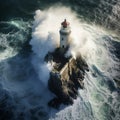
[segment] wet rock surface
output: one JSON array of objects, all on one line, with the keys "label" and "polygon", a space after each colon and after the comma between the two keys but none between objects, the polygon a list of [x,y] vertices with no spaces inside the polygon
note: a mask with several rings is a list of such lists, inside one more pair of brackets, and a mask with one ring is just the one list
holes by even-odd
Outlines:
[{"label": "wet rock surface", "polygon": [[[60,57],[61,57],[60,61],[55,62],[57,61],[56,60],[55,56],[53,56],[54,60],[52,60],[56,63],[54,67],[55,68],[58,63],[62,66],[64,66],[60,68],[62,69],[53,69],[50,75],[50,80],[49,78],[48,84],[49,90],[55,94],[57,96],[50,101],[49,101],[48,105],[55,108],[59,108],[59,107],[61,103],[67,105],[73,104],[73,100],[77,98],[79,88],[84,89],[84,76],[86,71],[89,71],[88,66],[84,59],[80,56],[79,56],[75,59],[71,57],[66,60],[66,63],[64,63],[66,58],[57,54],[57,58]],[[62,65],[62,61],[63,61],[64,64]]]}]

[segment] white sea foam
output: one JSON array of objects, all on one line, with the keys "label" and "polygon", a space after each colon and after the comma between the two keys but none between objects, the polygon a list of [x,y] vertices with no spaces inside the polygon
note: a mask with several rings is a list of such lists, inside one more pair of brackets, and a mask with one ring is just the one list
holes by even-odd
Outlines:
[{"label": "white sea foam", "polygon": [[[86,53],[93,45],[93,43],[90,38],[91,37],[88,32],[83,29],[79,20],[76,16],[76,14],[72,12],[69,8],[63,7],[62,8],[62,9],[55,8],[51,8],[48,10],[43,11],[37,10],[34,18],[35,20],[33,23],[33,27],[32,38],[30,42],[31,46],[32,44],[32,49],[35,54],[36,54],[36,58],[35,57],[32,59],[39,59],[40,60],[35,60],[34,65],[36,70],[37,67],[37,72],[39,75],[41,81],[47,85],[47,82],[44,81],[48,81],[49,77],[49,73],[50,71],[48,67],[47,63],[44,62],[44,58],[48,52],[50,52],[54,51],[56,47],[59,47],[59,31],[61,22],[66,18],[70,23],[71,28],[72,32],[71,35],[72,40],[69,51],[68,50],[67,55],[72,54],[75,58],[78,53],[79,55],[81,50],[83,52],[80,54],[86,54]],[[85,44],[86,45],[89,44],[86,48]],[[65,12],[64,13],[64,14],[61,13]],[[87,48],[87,50],[84,49]]]},{"label": "white sea foam", "polygon": [[[42,11],[38,10],[36,11],[35,20],[33,26],[33,30],[32,39],[30,43],[32,46],[33,51],[35,55],[32,61],[41,81],[43,82],[46,87],[47,83],[47,82],[49,78],[49,74],[50,70],[46,63],[44,62],[44,58],[46,54],[50,51],[54,51],[54,50],[58,45],[59,47],[59,35],[60,23],[66,18],[70,23],[71,28],[72,32],[71,35],[72,39],[69,51],[67,52],[66,56],[69,56],[71,53],[75,59],[78,54],[80,54],[84,57],[88,64],[90,69],[90,73],[86,73],[85,80],[85,90],[80,90],[78,99],[74,102],[73,106],[70,106],[62,110],[55,114],[54,115],[54,111],[50,111],[50,119],[60,119],[58,120],[67,119],[92,119],[90,120],[99,119],[106,119],[109,115],[104,110],[110,108],[109,113],[113,107],[109,106],[109,101],[110,97],[114,97],[114,94],[111,94],[110,86],[107,83],[109,80],[114,84],[111,78],[112,78],[111,74],[112,74],[116,71],[114,70],[111,69],[116,64],[116,65],[120,64],[118,63],[112,59],[111,54],[109,50],[110,45],[109,41],[105,41],[105,35],[109,40],[110,38],[106,32],[101,28],[97,27],[94,25],[90,25],[86,23],[81,22],[76,16],[77,15],[68,8],[64,7],[57,8],[59,7],[52,7],[52,8]],[[110,69],[113,71],[110,72],[106,72]],[[100,101],[100,105],[99,103],[98,101]],[[50,68],[52,67],[51,65]],[[80,115],[79,113],[80,110]]]},{"label": "white sea foam", "polygon": [[[116,119],[120,118],[119,110],[120,108],[119,97],[115,90],[112,90],[108,82],[114,83],[113,78],[117,73],[119,62],[114,60],[115,56],[108,50],[110,49],[114,49],[109,41],[105,41],[106,38],[111,40],[111,37],[103,30],[97,26],[81,22],[77,17],[75,13],[68,8],[64,7],[53,7],[43,11],[37,10],[35,14],[35,19],[33,23],[32,38],[30,42],[33,52],[32,57],[32,63],[34,67],[35,71],[33,70],[31,65],[29,62],[31,58],[26,58],[24,59],[19,56],[10,59],[10,62],[4,59],[12,57],[15,55],[9,49],[8,43],[3,43],[4,42],[8,42],[6,36],[2,37],[2,45],[4,45],[8,48],[2,53],[0,53],[0,59],[4,62],[1,62],[0,67],[0,79],[4,89],[5,89],[12,93],[17,93],[17,97],[15,99],[15,103],[17,108],[16,115],[24,112],[26,116],[29,120],[30,116],[34,116],[41,120],[43,116],[46,116],[45,112],[49,112],[49,119],[61,120],[65,119],[72,120],[80,119],[80,120],[84,119],[89,120],[96,120]],[[76,59],[76,55],[80,53],[85,59],[89,65],[90,71],[86,73],[84,82],[85,84],[85,90],[79,90],[78,98],[74,102],[73,106],[61,106],[60,111],[46,108],[48,99],[52,96],[47,89],[47,84],[49,77],[50,70],[52,69],[52,64],[44,62],[44,58],[48,52],[54,51],[59,45],[59,35],[60,23],[66,18],[70,23],[71,29],[72,31],[71,36],[73,40],[67,55],[72,54]],[[24,25],[21,27],[20,23],[16,21],[9,24],[11,24],[23,30]],[[112,113],[115,113],[115,117],[109,115]],[[41,118],[40,112],[42,114],[43,113],[40,111],[44,111]],[[23,39],[23,36],[20,38]],[[38,75],[37,77],[36,72]]]}]

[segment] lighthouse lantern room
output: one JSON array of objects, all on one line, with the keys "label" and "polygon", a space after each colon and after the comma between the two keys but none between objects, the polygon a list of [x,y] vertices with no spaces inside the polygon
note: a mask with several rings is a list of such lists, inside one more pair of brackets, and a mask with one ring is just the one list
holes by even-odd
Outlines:
[{"label": "lighthouse lantern room", "polygon": [[60,48],[62,53],[63,53],[68,49],[70,40],[70,32],[71,34],[70,24],[71,23],[67,22],[66,18],[61,24],[61,28],[59,32],[60,32]]}]

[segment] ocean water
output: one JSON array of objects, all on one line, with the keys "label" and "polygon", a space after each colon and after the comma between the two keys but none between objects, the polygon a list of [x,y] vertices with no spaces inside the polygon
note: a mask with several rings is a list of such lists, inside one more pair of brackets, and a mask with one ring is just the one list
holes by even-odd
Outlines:
[{"label": "ocean water", "polygon": [[[59,0],[61,1],[53,0],[33,0],[29,1],[25,0],[5,0],[0,2],[0,120],[119,120],[120,118],[120,34],[120,27],[119,23],[120,17],[120,0]],[[90,71],[86,72],[84,81],[86,89],[82,90],[80,88],[78,96],[73,105],[67,106],[61,105],[59,109],[56,110],[47,106],[48,101],[52,99],[55,95],[48,90],[47,84],[52,66],[44,62],[44,56],[50,51],[54,51],[59,44],[59,31],[61,22],[66,18],[70,23],[72,40],[70,48],[67,54],[71,53],[74,58],[77,54],[81,54],[85,59],[88,64]]]}]

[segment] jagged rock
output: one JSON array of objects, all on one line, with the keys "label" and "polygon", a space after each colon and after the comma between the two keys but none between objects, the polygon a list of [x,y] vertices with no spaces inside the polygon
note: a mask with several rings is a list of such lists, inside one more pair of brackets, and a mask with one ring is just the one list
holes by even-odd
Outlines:
[{"label": "jagged rock", "polygon": [[[48,86],[51,92],[53,92],[56,96],[57,97],[53,99],[47,104],[50,106],[55,108],[59,108],[59,105],[62,103],[67,105],[72,104],[73,104],[73,99],[76,99],[78,94],[78,90],[79,88],[83,89],[84,87],[84,79],[85,71],[89,71],[87,63],[83,60],[81,56],[80,56],[75,59],[71,57],[69,58],[65,58],[65,57],[60,55],[59,52],[58,48],[54,53],[50,53],[51,57],[52,56],[54,63],[56,63],[50,75],[50,78],[48,82]],[[58,59],[59,58],[61,59]]]},{"label": "jagged rock", "polygon": [[61,102],[59,98],[53,98],[52,100],[48,102],[48,105],[57,109],[58,109],[60,105],[62,102],[62,100]]},{"label": "jagged rock", "polygon": [[68,92],[71,98],[72,97],[74,99],[78,98],[76,97],[78,96],[74,93],[75,92],[70,89]]}]

